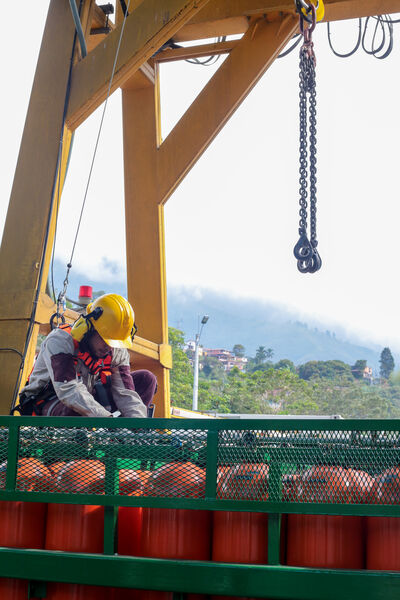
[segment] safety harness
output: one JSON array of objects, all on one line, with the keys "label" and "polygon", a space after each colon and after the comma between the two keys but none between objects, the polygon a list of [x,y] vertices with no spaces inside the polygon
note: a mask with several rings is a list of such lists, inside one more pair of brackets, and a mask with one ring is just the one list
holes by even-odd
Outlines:
[{"label": "safety harness", "polygon": [[[105,357],[97,359],[91,356],[90,352],[82,352],[79,347],[79,342],[73,338],[75,351],[79,351],[74,356],[74,362],[78,377],[82,376],[77,368],[79,361],[83,362],[93,376],[99,376],[99,380],[95,383],[93,391],[93,396],[102,406],[114,408],[108,393],[111,383],[111,370],[112,354],[110,351]],[[34,394],[25,392],[20,394],[19,404],[11,410],[11,414],[17,412],[24,416],[37,416],[42,415],[42,409],[49,401],[57,398],[51,379],[43,389]],[[66,324],[62,324],[59,328],[70,334],[73,326]],[[28,385],[33,368],[28,378],[27,383]]]},{"label": "safety harness", "polygon": [[[75,349],[79,351],[74,357],[75,368],[77,367],[79,359],[83,362],[93,376],[100,375],[101,382],[104,386],[108,386],[111,382],[111,372],[112,352],[108,353],[104,358],[97,359],[93,358],[89,352],[82,352],[79,348],[79,343],[77,340],[73,339]],[[72,327],[71,325],[66,324],[58,327],[70,334]],[[79,377],[82,373],[77,372]]]}]

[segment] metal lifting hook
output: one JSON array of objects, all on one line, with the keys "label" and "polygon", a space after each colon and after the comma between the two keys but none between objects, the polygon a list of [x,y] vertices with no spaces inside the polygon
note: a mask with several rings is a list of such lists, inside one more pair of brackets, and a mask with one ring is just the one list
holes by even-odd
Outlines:
[{"label": "metal lifting hook", "polygon": [[[313,47],[312,34],[315,29],[317,20],[316,19],[316,13],[317,9],[312,3],[309,7],[311,14],[311,21],[307,20],[302,12],[300,12],[299,17],[299,24],[300,32],[303,37],[303,45],[302,47],[304,50],[313,61],[316,67],[316,59]],[[309,24],[309,26],[305,28],[304,23],[306,20]]]}]

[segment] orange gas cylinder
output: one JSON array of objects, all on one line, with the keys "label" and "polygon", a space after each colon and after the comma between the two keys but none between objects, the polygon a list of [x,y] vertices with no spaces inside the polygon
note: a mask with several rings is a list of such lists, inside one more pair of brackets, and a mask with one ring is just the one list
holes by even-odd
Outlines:
[{"label": "orange gas cylinder", "polygon": [[[118,512],[118,524],[117,528],[118,534],[118,554],[128,556],[140,556],[140,545],[143,516],[143,511],[142,507],[119,507]],[[110,588],[109,595],[106,600],[138,600],[138,591],[134,589]],[[134,495],[139,495],[139,492],[135,492]]]},{"label": "orange gas cylinder", "polygon": [[[118,514],[118,553],[124,555],[138,556],[140,551],[140,542],[142,526],[143,512],[142,507],[119,507]],[[131,469],[121,469],[119,477],[119,493],[122,495],[129,495],[138,496],[142,495],[143,479],[139,472]]]},{"label": "orange gas cylinder", "polygon": [[118,554],[130,556],[140,556],[140,543],[142,530],[143,516],[143,511],[142,507],[120,507],[118,511]]},{"label": "orange gas cylinder", "polygon": [[67,464],[66,461],[58,461],[60,462],[56,462],[49,465],[49,468],[54,478],[57,478],[59,474],[63,467]]},{"label": "orange gas cylinder", "polygon": [[260,463],[241,464],[233,466],[228,469],[220,470],[217,485],[217,493],[219,498],[231,499],[264,500],[268,498],[268,465]]},{"label": "orange gas cylinder", "polygon": [[[45,525],[47,505],[42,503],[19,502],[1,501],[0,506],[0,546],[20,548],[30,548],[39,549],[44,547]],[[45,465],[35,458],[23,458],[18,461],[17,476],[17,489],[25,491],[36,491],[52,489],[52,481],[51,474]],[[7,600],[26,600],[28,583],[20,580],[6,579],[0,579],[0,598]],[[4,488],[7,463],[3,463],[0,467],[0,486]]]},{"label": "orange gas cylinder", "polygon": [[0,598],[3,600],[26,600],[28,597],[28,581],[13,579],[0,578]]},{"label": "orange gas cylinder", "polygon": [[[16,489],[22,491],[48,491],[52,485],[52,474],[48,468],[39,460],[34,458],[23,458],[18,460],[17,476],[16,483]],[[4,489],[7,469],[7,462],[5,462],[0,465],[0,487]]]},{"label": "orange gas cylinder", "polygon": [[[268,536],[268,515],[264,513],[223,511],[215,511],[213,517],[212,560],[220,562],[267,564]],[[229,468],[221,468],[218,473],[217,488],[218,498],[264,500],[268,498],[268,465],[260,463],[235,465]],[[229,597],[220,597],[225,600]]]},{"label": "orange gas cylinder", "polygon": [[[267,562],[267,533],[268,515],[261,513],[218,511],[213,514],[213,540],[212,557],[214,561],[253,563],[263,564]],[[253,464],[241,464],[230,467],[221,467],[218,472],[217,489],[218,498],[231,499],[264,500],[268,498],[268,465],[255,463]]]},{"label": "orange gas cylinder", "polygon": [[142,491],[143,483],[143,479],[139,471],[132,469],[121,469],[119,472],[119,494],[124,495],[141,495]]},{"label": "orange gas cylinder", "polygon": [[[268,515],[261,513],[222,511],[216,511],[213,516],[213,533],[212,556],[213,561],[265,564],[267,562],[268,528]],[[229,468],[223,467],[218,471],[217,492],[218,498],[264,500],[268,498],[268,465],[255,463],[235,465]]]},{"label": "orange gas cylinder", "polygon": [[[180,509],[143,508],[143,518],[140,555],[146,557],[185,560],[210,560],[211,532],[211,512],[203,511]],[[120,596],[125,600],[172,600],[173,594],[169,592],[146,590],[133,590]],[[205,596],[193,594],[187,594],[187,600],[203,600]]]},{"label": "orange gas cylinder", "polygon": [[[19,502],[1,501],[0,506],[0,546],[24,548],[43,548],[44,540],[46,512],[46,505],[42,503]],[[43,463],[33,458],[18,460],[17,479],[17,489],[25,491],[39,491],[45,489],[51,489],[52,485],[51,473]],[[6,462],[0,468],[0,482],[3,487],[5,483]]]},{"label": "orange gas cylinder", "polygon": [[[296,566],[359,569],[363,568],[363,517],[347,516],[289,514],[287,520],[287,564]],[[355,475],[350,476],[345,468],[323,465],[310,468],[299,478],[295,480],[295,485],[290,490],[292,501],[307,502],[354,502],[354,481]]]},{"label": "orange gas cylinder", "polygon": [[141,555],[146,557],[178,559],[205,560],[210,560],[211,522],[211,516],[209,511],[178,509],[144,508],[141,543]]},{"label": "orange gas cylinder", "polygon": [[[140,555],[140,543],[142,527],[143,513],[142,507],[119,507],[118,512],[118,554],[136,556]],[[142,495],[143,483],[143,478],[139,471],[128,469],[121,469],[119,477],[119,493],[122,495],[131,495],[138,496]]]},{"label": "orange gas cylinder", "polygon": [[374,487],[375,482],[374,478],[364,471],[360,470],[356,470],[348,468],[347,472],[350,478],[352,485],[352,502],[358,504],[362,504],[370,502],[370,497]]},{"label": "orange gas cylinder", "polygon": [[221,511],[216,511],[213,515],[213,528],[212,561],[225,562],[259,564],[267,564],[268,534],[268,515],[264,513]]},{"label": "orange gas cylinder", "polygon": [[[46,527],[46,535],[45,548],[49,550],[59,550],[73,552],[103,553],[103,538],[104,508],[100,506],[65,504],[49,504]],[[57,490],[66,492],[83,493],[104,493],[105,468],[101,462],[96,460],[78,460],[67,463],[59,472],[57,478]],[[48,584],[48,600],[103,600],[106,596],[106,589],[93,586],[87,586],[71,584]]]},{"label": "orange gas cylinder", "polygon": [[2,501],[0,504],[0,546],[20,548],[28,548],[39,549],[44,547],[46,514],[46,504],[40,503]]},{"label": "orange gas cylinder", "polygon": [[64,467],[59,470],[57,477],[57,490],[75,493],[100,494],[104,493],[105,475],[105,466],[101,461],[97,460],[81,459],[83,460],[74,460],[67,463]]},{"label": "orange gas cylinder", "polygon": [[[117,533],[118,543],[117,550],[119,555],[134,556],[140,556],[140,543],[142,527],[143,513],[142,507],[119,507],[118,512],[118,518]],[[139,496],[143,495],[143,487],[148,478],[150,472],[146,471],[129,469],[121,469],[119,473],[119,493],[122,495],[128,495]],[[111,588],[109,594],[108,600],[137,600],[137,591],[133,589]]]},{"label": "orange gas cylinder", "polygon": [[[367,569],[400,571],[400,518],[396,517],[367,517]],[[399,504],[400,500],[400,468],[394,467],[383,472],[380,476],[376,477],[375,483],[371,495],[371,503],[382,504]]]},{"label": "orange gas cylinder", "polygon": [[49,504],[48,509],[46,531],[45,548],[49,550],[60,550],[74,552],[103,553],[103,530],[104,508],[100,506],[65,504]]},{"label": "orange gas cylinder", "polygon": [[[141,555],[147,557],[186,560],[210,560],[211,542],[211,514],[207,511],[176,509],[144,508],[141,542]],[[168,464],[154,471],[146,486],[146,495],[153,495],[167,497],[203,497],[205,492],[205,470],[189,462]],[[172,600],[172,593],[168,592],[144,591],[137,591],[135,597],[141,600]],[[188,594],[188,599],[193,600],[200,600],[201,596]]]},{"label": "orange gas cylinder", "polygon": [[[183,463],[169,463],[152,472],[146,484],[145,495],[155,495],[165,497],[176,497],[197,498],[204,497],[205,491],[205,470],[190,462]],[[154,488],[154,494],[151,492]]]}]

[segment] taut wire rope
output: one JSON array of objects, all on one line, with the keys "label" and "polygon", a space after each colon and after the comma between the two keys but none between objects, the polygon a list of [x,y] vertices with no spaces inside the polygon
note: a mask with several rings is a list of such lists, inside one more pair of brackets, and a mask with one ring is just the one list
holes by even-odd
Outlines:
[{"label": "taut wire rope", "polygon": [[80,213],[69,262],[67,264],[67,270],[63,285],[63,289],[59,294],[57,300],[57,309],[56,316],[61,318],[60,307],[65,304],[66,293],[69,281],[69,274],[72,267],[72,262],[81,225],[92,175],[102,130],[104,120],[112,85],[125,27],[127,17],[129,13],[130,0],[128,0],[122,24],[117,47],[114,59],[111,75],[104,104],[94,148],[93,154],[90,166]]}]

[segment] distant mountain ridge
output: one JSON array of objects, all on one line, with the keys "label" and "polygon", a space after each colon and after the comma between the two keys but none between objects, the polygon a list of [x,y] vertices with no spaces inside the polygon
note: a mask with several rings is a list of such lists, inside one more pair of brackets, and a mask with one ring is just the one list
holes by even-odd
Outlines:
[{"label": "distant mountain ridge", "polygon": [[[241,344],[245,347],[247,356],[254,356],[257,348],[261,346],[274,349],[274,362],[286,357],[296,364],[302,364],[311,360],[326,360],[337,359],[353,365],[357,359],[365,359],[374,370],[378,371],[381,348],[373,348],[341,339],[332,332],[320,329],[298,320],[286,310],[274,304],[251,299],[238,299],[206,290],[195,290],[168,286],[168,307],[169,325],[182,330],[186,339],[194,339],[200,318],[205,314],[209,315],[209,320],[202,330],[201,343],[204,347],[232,349],[235,344]],[[93,285],[94,291],[116,292],[126,296],[126,285],[116,281],[90,282],[89,278],[72,270],[69,277],[70,283],[67,296],[71,298],[77,298],[80,284]],[[59,261],[55,261],[54,276],[56,282],[62,282],[65,276],[65,268]],[[137,329],[140,336],[140,321]]]},{"label": "distant mountain ridge", "polygon": [[208,291],[201,297],[187,291],[183,292],[172,288],[168,295],[169,324],[182,330],[193,340],[198,327],[197,316],[209,315],[209,320],[202,330],[201,342],[204,347],[232,349],[235,344],[241,344],[245,347],[247,356],[254,356],[257,348],[261,345],[274,350],[274,362],[286,357],[296,364],[302,364],[311,360],[326,360],[337,359],[353,365],[357,359],[365,359],[372,368],[378,371],[380,350],[367,347],[337,338],[334,332],[324,331],[294,319],[289,313],[276,305],[254,300],[233,299]]}]

